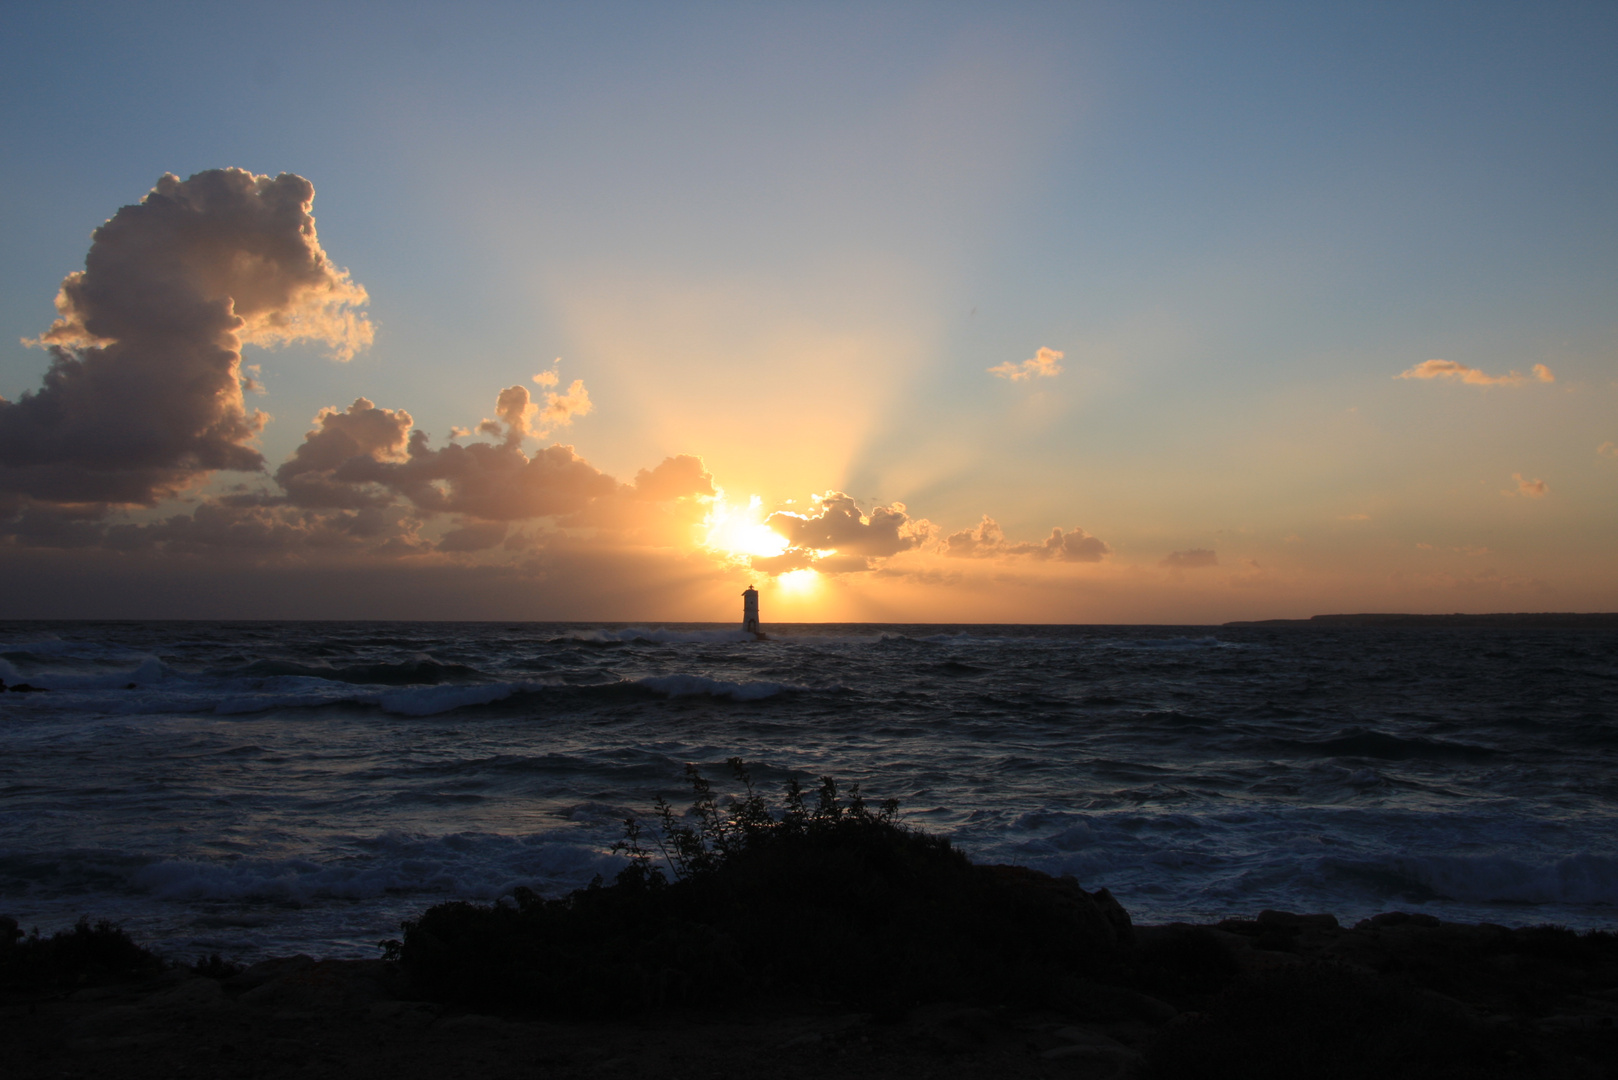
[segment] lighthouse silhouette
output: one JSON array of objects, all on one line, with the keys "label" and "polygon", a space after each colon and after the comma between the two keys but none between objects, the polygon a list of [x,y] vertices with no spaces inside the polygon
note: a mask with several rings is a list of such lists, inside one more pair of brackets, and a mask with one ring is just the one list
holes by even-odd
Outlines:
[{"label": "lighthouse silhouette", "polygon": [[762,640],[763,636],[760,630],[759,607],[759,594],[755,587],[750,585],[742,595],[744,600],[743,623],[743,631],[751,634]]}]

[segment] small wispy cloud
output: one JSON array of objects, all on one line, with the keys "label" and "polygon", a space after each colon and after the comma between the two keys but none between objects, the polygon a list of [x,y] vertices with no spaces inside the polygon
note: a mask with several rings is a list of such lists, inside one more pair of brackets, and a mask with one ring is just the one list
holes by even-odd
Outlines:
[{"label": "small wispy cloud", "polygon": [[582,380],[574,379],[565,395],[554,392],[546,392],[546,404],[542,412],[542,419],[549,425],[564,425],[569,423],[576,417],[586,415],[592,411],[593,405]]},{"label": "small wispy cloud", "polygon": [[1398,374],[1394,378],[1427,380],[1438,379],[1447,379],[1480,386],[1510,386],[1521,385],[1531,380],[1549,384],[1555,381],[1554,373],[1544,364],[1534,364],[1531,370],[1532,375],[1528,376],[1514,370],[1502,375],[1491,375],[1481,370],[1453,361],[1438,359],[1429,359]]},{"label": "small wispy cloud", "polygon": [[1354,513],[1339,516],[1339,520],[1348,521],[1367,521],[1371,519],[1371,515],[1364,513]]},{"label": "small wispy cloud", "polygon": [[543,370],[532,376],[532,381],[543,387],[552,388],[559,384],[559,373],[554,367],[559,365],[562,358],[558,357],[553,360],[553,369]]},{"label": "small wispy cloud", "polygon": [[1610,441],[1602,444],[1597,448],[1597,453],[1602,456],[1613,458],[1618,458],[1618,444]]},{"label": "small wispy cloud", "polygon": [[1543,498],[1548,492],[1549,488],[1546,482],[1538,478],[1531,480],[1526,479],[1519,473],[1513,473],[1512,477],[1517,483],[1517,489],[1513,491],[1504,491],[1503,494],[1512,495],[1520,495],[1531,498]]},{"label": "small wispy cloud", "polygon": [[988,373],[1013,381],[1022,381],[1037,377],[1053,377],[1063,370],[1059,362],[1065,357],[1063,352],[1041,346],[1034,357],[1018,363],[1008,361],[987,369]]}]

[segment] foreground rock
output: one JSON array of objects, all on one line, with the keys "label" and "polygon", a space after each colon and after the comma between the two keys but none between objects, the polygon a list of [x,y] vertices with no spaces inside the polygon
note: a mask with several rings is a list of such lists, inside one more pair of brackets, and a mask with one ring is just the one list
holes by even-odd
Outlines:
[{"label": "foreground rock", "polygon": [[1061,1010],[935,1002],[875,1014],[791,997],[742,1001],[718,995],[708,1007],[659,1010],[632,1019],[574,1023],[483,1013],[417,1000],[398,963],[287,958],[208,976],[183,967],[96,985],[0,995],[0,1077],[342,1076],[347,1077],[757,1077],[1086,1077],[1547,1077],[1618,1077],[1618,941],[1610,935],[1449,924],[1394,912],[1345,929],[1330,916],[1264,912],[1256,918],[1203,926],[1138,927],[1112,976],[1080,981]]}]

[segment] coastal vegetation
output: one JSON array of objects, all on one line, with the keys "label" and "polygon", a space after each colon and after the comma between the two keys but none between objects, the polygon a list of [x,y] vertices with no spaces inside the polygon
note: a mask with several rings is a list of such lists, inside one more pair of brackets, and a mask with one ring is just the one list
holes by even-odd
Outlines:
[{"label": "coastal vegetation", "polygon": [[[1333,916],[1264,911],[1256,919],[1137,928],[1111,894],[1021,867],[975,865],[946,840],[902,824],[891,801],[873,809],[857,791],[824,777],[812,799],[793,781],[772,813],[739,760],[730,761],[739,791],[722,801],[698,770],[687,768],[693,803],[682,815],[660,800],[649,823],[630,819],[620,848],[629,862],[616,879],[549,900],[521,890],[505,903],[445,903],[404,924],[403,940],[384,944],[416,994],[489,1012],[601,1020],[674,1015],[699,1023],[812,1008],[860,1010],[872,1024],[915,1032],[926,1016],[950,1018],[925,1036],[931,1043],[986,1048],[1012,1027],[1047,1061],[1078,1057],[1145,1078],[1438,1077],[1595,1077],[1618,1061],[1618,935],[1550,927],[1463,926],[1394,911],[1345,929]],[[1062,1043],[1028,1018],[1065,1018]]]},{"label": "coastal vegetation", "polygon": [[442,903],[407,921],[380,961],[282,957],[245,967],[211,955],[193,964],[165,963],[110,923],[85,921],[52,935],[24,934],[14,919],[0,918],[0,1072],[8,1076],[226,1074],[251,1061],[254,1076],[306,1075],[313,1067],[391,1080],[474,1070],[487,1076],[689,1075],[743,1075],[767,1055],[777,1077],[1108,1077],[1116,1080],[1598,1078],[1618,1071],[1618,934],[1446,923],[1420,913],[1388,912],[1345,928],[1331,915],[1271,911],[1209,925],[1136,926],[1113,896],[1023,867],[976,865],[946,839],[905,825],[892,802],[871,805],[857,788],[824,777],[812,792],[790,782],[775,807],[756,791],[745,765],[733,759],[734,791],[722,797],[696,769],[687,769],[692,805],[680,812],[660,800],[650,816],[626,821],[619,875],[552,899],[522,888],[496,904]]},{"label": "coastal vegetation", "polygon": [[161,959],[133,941],[120,927],[106,920],[94,922],[82,917],[74,927],[42,937],[37,930],[25,935],[14,918],[0,915],[0,992],[70,990],[82,985],[149,974],[164,967]]},{"label": "coastal vegetation", "polygon": [[693,803],[682,815],[660,800],[650,825],[629,818],[619,849],[629,860],[616,879],[549,900],[523,888],[497,904],[445,903],[404,924],[402,940],[385,945],[424,994],[476,1006],[608,1017],[656,1008],[782,997],[834,1001],[880,1013],[893,1013],[927,1000],[1059,1005],[1082,992],[1079,981],[1115,973],[1132,934],[1128,916],[1112,897],[1020,868],[975,866],[948,841],[898,822],[896,802],[870,806],[855,784],[845,791],[828,776],[812,794],[792,780],[773,814],[740,759],[729,762],[740,790],[722,803],[707,778],[688,766]]}]

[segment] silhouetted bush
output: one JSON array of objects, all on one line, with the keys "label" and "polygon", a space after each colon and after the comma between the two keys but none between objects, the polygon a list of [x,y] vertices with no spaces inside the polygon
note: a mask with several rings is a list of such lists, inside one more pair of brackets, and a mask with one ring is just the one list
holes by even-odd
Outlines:
[{"label": "silhouetted bush", "polygon": [[743,1004],[761,995],[831,999],[883,1013],[926,1000],[1058,1003],[1085,977],[1113,969],[1129,919],[1111,898],[1024,868],[975,866],[943,839],[897,824],[893,801],[871,810],[854,786],[843,796],[832,779],[823,779],[811,810],[797,781],[788,784],[779,818],[771,814],[738,759],[731,761],[743,791],[722,810],[707,780],[688,766],[694,805],[682,819],[659,799],[654,844],[667,858],[673,881],[655,863],[638,820],[630,819],[620,849],[631,861],[616,878],[550,901],[520,888],[508,904],[441,904],[403,925],[404,940],[383,945],[428,996],[489,1008],[611,1016],[663,1005]]},{"label": "silhouetted bush", "polygon": [[244,968],[241,964],[223,960],[218,953],[199,957],[190,967],[197,974],[220,980],[228,979],[242,972]]},{"label": "silhouetted bush", "polygon": [[0,916],[0,988],[11,990],[35,990],[73,987],[111,979],[143,975],[161,969],[162,963],[156,956],[134,943],[119,926],[104,920],[91,924],[88,919],[81,919],[72,930],[60,931],[45,939],[36,933],[23,937],[14,919]]}]

